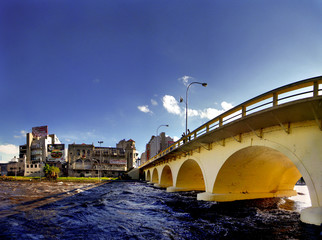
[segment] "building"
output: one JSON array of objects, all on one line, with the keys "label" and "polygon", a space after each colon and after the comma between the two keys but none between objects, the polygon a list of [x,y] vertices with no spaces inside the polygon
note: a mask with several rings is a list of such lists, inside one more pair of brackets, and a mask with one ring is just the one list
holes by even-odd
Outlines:
[{"label": "building", "polygon": [[24,176],[25,164],[25,158],[16,158],[16,155],[12,160],[8,162],[7,167],[7,175],[10,176]]},{"label": "building", "polygon": [[147,160],[147,153],[145,152],[144,151],[141,155],[140,160],[140,162],[141,160],[140,165],[146,162]]},{"label": "building", "polygon": [[141,154],[140,163],[140,165],[143,164],[158,153],[159,153],[167,148],[174,143],[174,140],[170,137],[165,135],[165,132],[161,132],[159,136],[155,136],[153,135],[150,140],[146,145],[146,150],[145,152]]},{"label": "building", "polygon": [[0,163],[1,172],[1,176],[4,176],[8,174],[7,169],[7,167],[8,163]]},{"label": "building", "polygon": [[48,134],[48,126],[43,126],[39,127],[32,127],[32,133],[26,133],[26,144],[19,146],[19,161],[24,162],[23,171],[25,176],[44,176],[43,169],[46,163],[52,165],[59,167],[62,173],[64,173],[64,164],[66,161],[64,144],[61,144],[58,138],[55,134]]},{"label": "building", "polygon": [[173,139],[170,137],[165,135],[165,132],[161,132],[159,136],[152,136],[148,144],[150,146],[147,148],[149,151],[149,155],[147,155],[148,159],[149,159],[153,157],[157,154],[159,153],[170,146],[170,145],[174,143]]},{"label": "building", "polygon": [[133,162],[135,161],[136,155],[135,141],[131,140],[127,140],[129,141],[121,140],[116,146],[116,148],[108,147],[96,147],[92,144],[68,144],[68,176],[81,177],[117,177],[123,174],[127,171],[133,168]]},{"label": "building", "polygon": [[170,137],[165,135],[165,132],[161,132],[159,136],[155,136],[153,135],[150,140],[146,145],[146,150],[144,154],[143,152],[141,156],[141,160],[140,164],[142,164],[146,162],[148,160],[153,157],[157,154],[164,150],[174,143],[174,140]]},{"label": "building", "polygon": [[127,161],[127,170],[129,170],[133,168],[133,164],[135,163],[137,155],[135,145],[135,141],[131,139],[127,141],[124,139],[123,138],[116,146],[116,148],[122,149],[126,152],[125,153]]}]

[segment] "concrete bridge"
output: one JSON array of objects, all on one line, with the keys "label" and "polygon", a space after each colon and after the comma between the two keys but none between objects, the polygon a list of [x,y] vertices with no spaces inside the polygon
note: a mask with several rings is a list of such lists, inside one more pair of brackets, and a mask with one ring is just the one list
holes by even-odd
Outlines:
[{"label": "concrete bridge", "polygon": [[322,87],[322,76],[290,84],[263,94],[241,104],[204,124],[159,154],[140,166],[146,180],[166,189],[168,192],[197,190],[202,192],[197,195],[197,200],[214,201],[231,201],[247,199],[282,197],[287,197],[295,195],[294,186],[302,175],[307,185],[311,199],[312,207],[305,209],[301,212],[301,220],[307,223],[319,225],[322,223]]}]

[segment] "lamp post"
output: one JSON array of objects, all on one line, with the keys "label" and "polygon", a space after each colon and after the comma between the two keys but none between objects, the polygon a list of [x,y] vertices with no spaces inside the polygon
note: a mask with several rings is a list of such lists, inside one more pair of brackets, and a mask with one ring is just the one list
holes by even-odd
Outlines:
[{"label": "lamp post", "polygon": [[98,177],[100,183],[100,174],[101,160],[101,144],[104,142],[102,141],[98,141],[98,142],[100,145],[100,158],[98,172]]},{"label": "lamp post", "polygon": [[[196,82],[192,82],[187,86],[186,93],[186,102],[185,100],[186,106],[186,124],[185,135],[187,135],[188,123],[188,91],[191,85],[194,84],[199,84],[203,86],[204,87],[208,86],[207,85],[207,83]],[[182,100],[184,99],[180,98],[180,102],[184,101]]]},{"label": "lamp post", "polygon": [[159,128],[163,126],[168,127],[170,126],[167,124],[165,125],[161,125],[157,128],[156,135],[156,155],[158,154],[158,150],[157,152],[158,146],[158,132]]}]

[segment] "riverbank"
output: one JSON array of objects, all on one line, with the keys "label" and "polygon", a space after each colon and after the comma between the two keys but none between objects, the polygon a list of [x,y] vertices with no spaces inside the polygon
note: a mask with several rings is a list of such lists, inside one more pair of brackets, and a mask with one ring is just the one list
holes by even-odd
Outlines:
[{"label": "riverbank", "polygon": [[68,182],[87,183],[95,183],[112,181],[119,180],[119,178],[105,177],[99,179],[97,178],[74,177],[60,177],[54,180],[50,179],[46,179],[45,177],[39,178],[41,177],[36,177],[12,176],[0,176],[0,181],[12,181],[31,182],[41,182],[39,181],[48,182]]}]

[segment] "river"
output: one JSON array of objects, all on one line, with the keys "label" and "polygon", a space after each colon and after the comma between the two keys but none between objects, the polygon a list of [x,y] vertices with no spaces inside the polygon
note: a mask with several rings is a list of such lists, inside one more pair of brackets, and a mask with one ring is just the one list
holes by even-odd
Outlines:
[{"label": "river", "polygon": [[300,222],[299,212],[302,208],[310,206],[307,188],[302,186],[298,186],[299,195],[295,198],[283,199],[250,200],[227,203],[196,201],[196,192],[167,193],[165,190],[156,188],[146,183],[140,182],[111,182],[98,185],[94,184],[51,182],[0,182],[0,239],[158,239],[281,239],[321,239],[321,229],[317,226],[308,225]]}]

